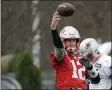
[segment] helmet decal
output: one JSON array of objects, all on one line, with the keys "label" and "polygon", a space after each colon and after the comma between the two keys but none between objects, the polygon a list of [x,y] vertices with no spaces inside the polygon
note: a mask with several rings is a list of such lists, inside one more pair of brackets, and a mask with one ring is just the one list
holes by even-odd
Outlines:
[{"label": "helmet decal", "polygon": [[88,42],[85,47],[87,49],[92,45],[90,44],[92,43]]}]

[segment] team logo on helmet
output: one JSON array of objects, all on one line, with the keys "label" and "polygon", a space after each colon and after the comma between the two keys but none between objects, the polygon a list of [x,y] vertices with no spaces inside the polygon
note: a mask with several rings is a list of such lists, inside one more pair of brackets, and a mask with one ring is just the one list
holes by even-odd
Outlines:
[{"label": "team logo on helmet", "polygon": [[85,47],[87,49],[92,45],[90,44],[92,43],[88,42]]}]

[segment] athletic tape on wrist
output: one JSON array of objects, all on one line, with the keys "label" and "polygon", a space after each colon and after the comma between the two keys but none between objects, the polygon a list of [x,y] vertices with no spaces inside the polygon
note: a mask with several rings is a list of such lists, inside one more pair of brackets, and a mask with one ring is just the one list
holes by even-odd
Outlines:
[{"label": "athletic tape on wrist", "polygon": [[92,78],[95,78],[98,74],[98,72],[93,66],[92,70],[88,70],[89,73]]}]

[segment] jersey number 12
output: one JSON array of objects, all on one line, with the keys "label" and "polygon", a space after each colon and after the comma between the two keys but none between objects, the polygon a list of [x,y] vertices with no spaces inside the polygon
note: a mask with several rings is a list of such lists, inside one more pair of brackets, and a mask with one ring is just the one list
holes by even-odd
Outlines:
[{"label": "jersey number 12", "polygon": [[[79,68],[77,71],[77,68],[75,63],[74,60],[72,60],[70,61],[73,67],[73,73],[72,78],[78,78],[84,80],[85,80],[85,74],[83,77],[83,72],[85,71],[85,67],[83,65],[83,68]],[[77,63],[76,61],[77,65],[81,65],[77,60]],[[78,73],[76,72],[78,71]]]}]

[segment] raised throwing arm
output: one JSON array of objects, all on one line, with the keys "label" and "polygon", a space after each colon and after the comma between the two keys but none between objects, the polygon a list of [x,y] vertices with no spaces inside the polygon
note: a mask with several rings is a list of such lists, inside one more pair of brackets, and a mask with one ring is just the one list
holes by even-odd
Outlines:
[{"label": "raised throwing arm", "polygon": [[57,26],[61,18],[61,16],[57,13],[59,12],[55,12],[52,18],[51,26],[50,30],[51,28],[52,37],[54,46],[55,46],[54,54],[55,54],[56,61],[58,62],[62,60],[64,55],[64,49],[63,44],[57,30]]}]

